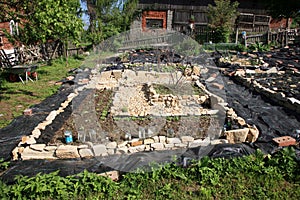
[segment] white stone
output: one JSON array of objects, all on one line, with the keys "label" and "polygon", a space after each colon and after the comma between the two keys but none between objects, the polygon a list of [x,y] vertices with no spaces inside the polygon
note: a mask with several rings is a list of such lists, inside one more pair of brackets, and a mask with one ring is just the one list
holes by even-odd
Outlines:
[{"label": "white stone", "polygon": [[216,140],[212,140],[210,144],[213,145],[222,144],[227,143],[229,142],[225,139],[214,139]]},{"label": "white stone", "polygon": [[107,151],[108,155],[112,155],[115,154],[115,149],[107,149]]},{"label": "white stone", "polygon": [[187,146],[187,144],[182,143],[179,143],[175,144],[175,147],[184,148],[188,147]]},{"label": "white stone", "polygon": [[119,144],[118,143],[118,148],[120,148],[127,147],[128,143],[126,140],[125,142],[123,142]]},{"label": "white stone", "polygon": [[93,151],[95,156],[99,156],[103,154],[107,153],[107,150],[105,145],[101,144],[96,144],[98,145],[93,145]]},{"label": "white stone", "polygon": [[174,144],[172,143],[170,144],[164,144],[164,147],[167,149],[173,148],[174,146]]},{"label": "white stone", "polygon": [[115,149],[117,146],[117,142],[111,142],[109,143],[105,146],[109,149]]},{"label": "white stone", "polygon": [[53,151],[54,152],[57,148],[57,146],[47,146],[43,149],[46,151]]},{"label": "white stone", "polygon": [[94,156],[94,155],[91,149],[83,148],[84,149],[79,149],[79,154],[81,158],[90,158]]},{"label": "white stone", "polygon": [[56,149],[55,153],[57,157],[62,159],[73,158],[79,158],[80,156],[77,149],[77,146],[69,145],[61,145]]},{"label": "white stone", "polygon": [[80,145],[76,148],[81,149],[88,149],[89,147],[89,145],[87,144],[84,144]]},{"label": "white stone", "polygon": [[46,116],[46,121],[53,121],[57,115],[57,112],[55,111],[51,111],[47,117]]},{"label": "white stone", "polygon": [[37,151],[43,151],[46,146],[45,144],[32,144],[31,143],[30,148]]},{"label": "white stone", "polygon": [[178,138],[167,138],[167,143],[170,144],[177,144],[181,143],[181,140]]},{"label": "white stone", "polygon": [[144,139],[144,142],[143,142],[146,146],[146,144],[150,144],[155,142],[154,139],[150,138]]},{"label": "white stone", "polygon": [[153,136],[152,139],[153,139],[155,143],[159,142],[159,137],[157,136]]},{"label": "white stone", "polygon": [[159,136],[159,142],[162,143],[166,143],[166,136]]},{"label": "white stone", "polygon": [[191,136],[181,136],[181,140],[183,144],[184,143],[193,142],[194,140],[195,139]]},{"label": "white stone", "polygon": [[35,128],[32,132],[32,134],[34,137],[35,138],[39,138],[40,134],[41,136],[41,131],[39,129]]},{"label": "white stone", "polygon": [[163,150],[164,148],[164,144],[162,143],[152,143],[151,146],[151,148],[154,148],[154,150]]}]

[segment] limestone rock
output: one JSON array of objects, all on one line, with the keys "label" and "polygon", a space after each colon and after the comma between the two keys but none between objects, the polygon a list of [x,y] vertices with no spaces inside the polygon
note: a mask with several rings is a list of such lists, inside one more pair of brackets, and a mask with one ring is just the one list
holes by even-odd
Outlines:
[{"label": "limestone rock", "polygon": [[85,149],[79,149],[79,154],[81,158],[90,158],[94,156],[94,155],[91,149],[83,148]]},{"label": "limestone rock", "polygon": [[190,136],[181,136],[181,140],[183,144],[184,143],[193,142],[194,140],[194,138]]},{"label": "limestone rock", "polygon": [[151,146],[153,148],[156,150],[163,150],[164,148],[164,144],[162,143],[152,143]]},{"label": "limestone rock", "polygon": [[109,149],[115,149],[117,147],[117,143],[115,142],[111,142],[109,143],[105,146]]},{"label": "limestone rock", "polygon": [[243,129],[239,129],[235,130],[225,131],[225,135],[227,140],[228,140],[228,142],[233,144],[234,143],[241,143],[246,141],[247,136],[249,132],[249,128],[245,128]]},{"label": "limestone rock", "polygon": [[54,155],[54,151],[38,151],[31,149],[29,146],[25,148],[21,155],[21,157],[23,160],[38,159],[56,159],[56,157]]},{"label": "limestone rock", "polygon": [[245,120],[242,118],[241,117],[237,117],[236,119],[239,125],[241,126],[245,126],[246,124]]},{"label": "limestone rock", "polygon": [[178,138],[167,138],[167,143],[170,144],[177,144],[181,143],[181,140]]},{"label": "limestone rock", "polygon": [[46,146],[45,144],[33,144],[29,146],[31,147],[30,148],[37,151],[43,151]]},{"label": "limestone rock", "polygon": [[249,126],[248,129],[249,127],[249,131],[246,141],[247,141],[251,143],[256,141],[259,135],[259,131],[255,125],[253,126]]},{"label": "limestone rock", "polygon": [[143,142],[146,146],[146,144],[150,144],[155,142],[154,139],[150,138],[144,139],[144,142]]},{"label": "limestone rock", "polygon": [[108,152],[107,151],[107,150],[105,145],[101,144],[96,144],[98,145],[94,145],[92,146],[93,150],[95,156],[100,156]]},{"label": "limestone rock", "polygon": [[164,136],[159,136],[159,142],[162,143],[166,143],[166,137]]},{"label": "limestone rock", "polygon": [[61,159],[74,158],[79,158],[80,156],[77,149],[77,146],[67,145],[62,145],[58,147],[56,151],[56,156]]}]

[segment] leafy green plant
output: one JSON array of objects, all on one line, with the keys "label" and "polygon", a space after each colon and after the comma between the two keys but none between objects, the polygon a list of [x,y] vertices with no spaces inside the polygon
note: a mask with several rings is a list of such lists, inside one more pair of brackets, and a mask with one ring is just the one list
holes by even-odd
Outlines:
[{"label": "leafy green plant", "polygon": [[248,50],[262,52],[268,51],[270,50],[270,46],[268,45],[266,45],[260,42],[255,42],[257,43],[251,44],[248,48],[250,49]]},{"label": "leafy green plant", "polygon": [[5,159],[1,158],[0,158],[0,171],[2,170],[6,170],[9,166],[10,164],[11,163],[3,160]]}]

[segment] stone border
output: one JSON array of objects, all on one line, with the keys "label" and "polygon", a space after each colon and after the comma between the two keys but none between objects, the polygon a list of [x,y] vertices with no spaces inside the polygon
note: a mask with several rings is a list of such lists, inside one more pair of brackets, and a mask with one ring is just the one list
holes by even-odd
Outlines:
[{"label": "stone border", "polygon": [[[218,97],[218,96],[207,91],[204,85],[197,81],[196,84],[208,94],[210,98],[215,98],[217,103],[227,111],[227,115],[232,121],[236,121],[239,125],[243,127],[242,129],[224,131],[223,134],[227,139],[220,139],[210,140],[210,138],[201,139],[197,139],[190,136],[182,136],[179,138],[171,138],[164,136],[156,136],[143,139],[134,139],[120,143],[114,142],[110,142],[106,144],[93,144],[90,142],[77,146],[71,144],[54,146],[48,146],[45,144],[37,144],[36,140],[41,134],[41,130],[45,130],[46,126],[50,125],[60,113],[64,112],[65,109],[79,93],[77,93],[87,88],[96,88],[96,71],[92,71],[92,76],[90,82],[85,79],[81,80],[82,86],[76,89],[74,93],[69,94],[67,98],[57,110],[51,111],[44,121],[38,124],[34,129],[29,136],[23,136],[21,141],[16,148],[12,152],[13,160],[23,159],[21,160],[36,159],[59,159],[82,158],[88,158],[96,156],[106,156],[116,154],[128,154],[145,151],[168,150],[173,150],[181,148],[190,148],[227,143],[253,142],[257,139],[259,132],[255,126],[251,126],[245,123],[245,120],[237,116],[233,109],[229,108],[222,98]],[[27,111],[25,112],[29,115],[32,113]]]}]

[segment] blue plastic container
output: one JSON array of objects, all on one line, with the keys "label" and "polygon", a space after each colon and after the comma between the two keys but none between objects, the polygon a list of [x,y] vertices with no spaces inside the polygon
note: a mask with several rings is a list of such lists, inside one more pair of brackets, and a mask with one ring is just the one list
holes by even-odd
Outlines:
[{"label": "blue plastic container", "polygon": [[65,137],[65,141],[68,145],[68,143],[72,143],[73,141],[72,132],[67,130],[67,131],[64,132]]}]

